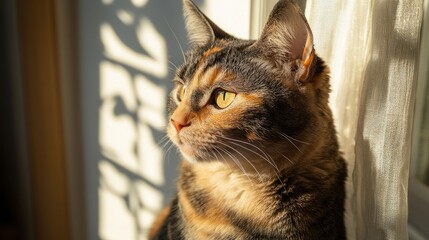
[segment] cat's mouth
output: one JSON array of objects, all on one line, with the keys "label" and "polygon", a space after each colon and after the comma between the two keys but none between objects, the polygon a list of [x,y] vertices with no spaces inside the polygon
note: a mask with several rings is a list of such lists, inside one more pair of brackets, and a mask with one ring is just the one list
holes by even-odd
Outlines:
[{"label": "cat's mouth", "polygon": [[194,146],[187,141],[186,142],[186,138],[177,133],[175,134],[170,134],[170,137],[173,142],[181,152],[184,155],[188,158],[195,155],[195,146]]},{"label": "cat's mouth", "polygon": [[195,142],[188,136],[189,137],[184,136],[180,136],[183,134],[175,134],[175,135],[171,137],[171,138],[173,142],[177,147],[185,158],[191,161],[197,161],[202,160],[207,158],[211,155],[210,152],[211,147],[205,145],[200,143]]},{"label": "cat's mouth", "polygon": [[199,147],[182,140],[179,136],[177,142],[176,140],[176,145],[180,151],[183,157],[190,161],[197,161],[200,159],[201,151],[199,151]]}]

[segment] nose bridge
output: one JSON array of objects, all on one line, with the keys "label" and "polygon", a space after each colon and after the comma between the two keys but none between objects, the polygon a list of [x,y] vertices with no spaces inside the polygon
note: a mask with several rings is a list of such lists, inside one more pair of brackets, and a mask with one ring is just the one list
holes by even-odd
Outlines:
[{"label": "nose bridge", "polygon": [[189,122],[190,118],[190,109],[184,104],[180,104],[173,113],[171,117],[174,121],[183,125],[187,124]]},{"label": "nose bridge", "polygon": [[198,90],[199,71],[197,69],[197,76],[194,76],[191,82],[187,87],[188,90],[186,91],[184,96],[182,100],[178,105],[171,116],[170,120],[172,125],[176,128],[177,132],[180,132],[182,128],[190,126],[193,119],[197,116],[197,112],[199,109],[198,103],[202,95],[200,90]]},{"label": "nose bridge", "polygon": [[188,127],[191,125],[192,120],[195,116],[195,115],[191,110],[190,106],[187,105],[182,102],[173,113],[171,117],[170,121],[173,126],[176,130],[178,134],[183,128]]}]

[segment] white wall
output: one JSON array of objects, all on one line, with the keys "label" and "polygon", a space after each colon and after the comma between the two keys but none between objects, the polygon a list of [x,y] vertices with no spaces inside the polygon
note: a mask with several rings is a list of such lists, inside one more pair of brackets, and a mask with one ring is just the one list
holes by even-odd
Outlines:
[{"label": "white wall", "polygon": [[250,26],[251,4],[251,0],[242,0],[238,1],[224,0],[207,0],[200,6],[202,11],[212,20],[220,27],[228,33],[236,37],[244,39],[248,39],[250,35]]}]

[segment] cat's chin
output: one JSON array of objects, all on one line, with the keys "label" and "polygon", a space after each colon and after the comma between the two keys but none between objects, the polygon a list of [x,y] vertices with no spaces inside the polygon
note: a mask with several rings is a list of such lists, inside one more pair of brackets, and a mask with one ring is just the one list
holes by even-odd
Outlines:
[{"label": "cat's chin", "polygon": [[191,162],[197,162],[196,158],[195,157],[195,152],[189,145],[182,143],[184,142],[179,141],[179,144],[176,144],[176,145],[180,151],[182,156],[188,161]]},{"label": "cat's chin", "polygon": [[180,151],[185,160],[192,163],[196,163],[200,161],[198,157],[196,155],[194,150],[189,146],[182,144],[179,148]]},{"label": "cat's chin", "polygon": [[180,147],[178,147],[181,153],[181,154],[184,158],[186,160],[191,163],[206,162],[211,161],[211,157],[206,153],[205,152],[201,152],[197,150],[192,147],[185,144],[181,144]]}]

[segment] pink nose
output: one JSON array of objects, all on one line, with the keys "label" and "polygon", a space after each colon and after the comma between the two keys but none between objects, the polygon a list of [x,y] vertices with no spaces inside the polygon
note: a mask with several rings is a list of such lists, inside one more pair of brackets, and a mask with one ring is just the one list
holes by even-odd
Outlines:
[{"label": "pink nose", "polygon": [[190,126],[190,123],[186,123],[186,122],[171,118],[171,122],[175,128],[178,134],[180,132],[182,128],[189,126]]}]

